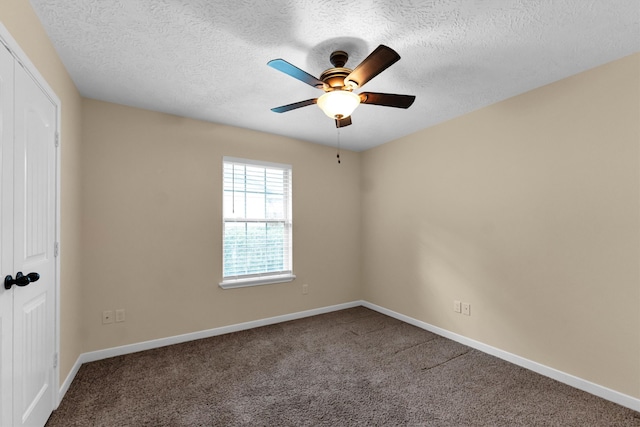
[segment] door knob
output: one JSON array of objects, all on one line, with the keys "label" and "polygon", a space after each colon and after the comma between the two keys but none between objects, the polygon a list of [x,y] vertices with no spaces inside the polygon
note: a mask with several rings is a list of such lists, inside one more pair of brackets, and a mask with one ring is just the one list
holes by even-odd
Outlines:
[{"label": "door knob", "polygon": [[33,272],[24,276],[22,272],[18,272],[14,280],[10,274],[5,277],[4,284],[5,289],[8,290],[14,285],[22,287],[27,285],[32,282],[38,281],[41,276],[37,273]]}]

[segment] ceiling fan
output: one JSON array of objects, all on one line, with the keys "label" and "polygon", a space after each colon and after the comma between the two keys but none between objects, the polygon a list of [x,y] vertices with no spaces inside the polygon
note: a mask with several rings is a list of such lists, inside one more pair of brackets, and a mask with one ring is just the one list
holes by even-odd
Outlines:
[{"label": "ceiling fan", "polygon": [[322,73],[319,79],[282,59],[276,59],[269,61],[267,65],[316,88],[322,89],[325,93],[318,98],[310,99],[270,109],[277,113],[282,113],[310,105],[317,104],[327,116],[334,119],[338,128],[351,125],[351,114],[360,103],[407,109],[415,101],[415,96],[371,92],[353,93],[353,90],[360,88],[383,71],[399,60],[400,56],[392,49],[384,45],[380,45],[353,70],[344,67],[348,59],[348,54],[343,51],[334,51],[330,56],[330,61],[333,66]]}]

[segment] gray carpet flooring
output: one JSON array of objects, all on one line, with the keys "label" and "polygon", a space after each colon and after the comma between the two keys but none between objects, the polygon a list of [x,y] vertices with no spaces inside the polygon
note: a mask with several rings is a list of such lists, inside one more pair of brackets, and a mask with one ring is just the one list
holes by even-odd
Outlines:
[{"label": "gray carpet flooring", "polygon": [[365,308],[357,307],[351,309],[89,363],[82,366],[60,406],[52,415],[46,426],[442,426],[640,426],[640,414],[481,352]]}]

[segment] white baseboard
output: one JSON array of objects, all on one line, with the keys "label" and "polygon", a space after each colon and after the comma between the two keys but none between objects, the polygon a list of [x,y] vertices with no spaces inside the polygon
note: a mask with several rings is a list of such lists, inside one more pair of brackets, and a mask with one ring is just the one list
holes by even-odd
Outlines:
[{"label": "white baseboard", "polygon": [[186,334],[85,353],[81,354],[60,388],[58,403],[64,397],[82,364],[108,358],[220,335],[308,317],[359,306],[363,306],[428,331],[463,344],[561,382],[573,387],[626,407],[640,412],[640,399],[635,398],[605,387],[513,354],[449,331],[365,301],[355,301],[346,303],[278,316]]},{"label": "white baseboard", "polygon": [[346,303],[314,309],[283,315],[211,329],[164,338],[90,352],[81,354],[66,378],[59,390],[58,404],[61,402],[78,372],[82,364],[133,353],[181,343],[260,327],[327,313],[363,305],[363,301],[355,301]]},{"label": "white baseboard", "polygon": [[69,389],[82,364],[85,363],[81,354],[78,358],[62,384],[58,392],[58,398],[55,407],[56,410],[63,398]]},{"label": "white baseboard", "polygon": [[631,409],[640,411],[640,399],[627,395],[555,369],[480,342],[432,325],[368,302],[362,301],[363,306],[428,331],[481,351],[563,383]]}]

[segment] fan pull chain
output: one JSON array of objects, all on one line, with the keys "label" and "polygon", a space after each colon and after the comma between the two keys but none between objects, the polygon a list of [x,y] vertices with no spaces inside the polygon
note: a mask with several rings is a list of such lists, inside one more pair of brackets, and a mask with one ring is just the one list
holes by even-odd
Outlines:
[{"label": "fan pull chain", "polygon": [[338,164],[342,163],[341,162],[340,155],[340,129],[338,126],[337,131],[337,156]]}]

